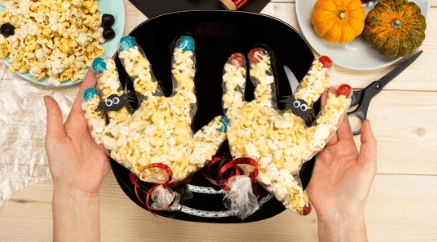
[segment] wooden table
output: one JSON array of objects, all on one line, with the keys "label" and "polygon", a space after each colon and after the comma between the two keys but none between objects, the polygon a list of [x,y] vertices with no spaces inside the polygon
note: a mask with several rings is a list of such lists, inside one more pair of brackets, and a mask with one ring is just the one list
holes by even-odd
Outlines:
[{"label": "wooden table", "polygon": [[[437,0],[431,0],[431,7],[428,19],[427,36],[421,48],[424,52],[421,57],[385,88],[371,103],[369,115],[378,144],[378,170],[366,205],[366,217],[369,241],[437,241],[437,57]],[[303,217],[288,211],[266,221],[237,225],[224,225],[183,222],[164,218],[156,219],[128,199],[118,186],[111,172],[105,180],[101,189],[101,227],[102,241],[276,241],[317,241],[316,213]],[[0,214],[0,241],[48,241],[52,239],[52,215],[51,211],[52,181],[47,181],[17,192],[3,207]],[[329,84],[347,83],[356,88],[363,88],[372,81],[388,72],[393,66],[373,71],[359,71],[349,70],[336,66],[331,76]],[[298,29],[294,0],[273,0],[262,12],[278,17]],[[130,2],[124,0],[126,9],[126,34],[146,18]],[[75,95],[77,88],[65,91],[66,95]]]}]

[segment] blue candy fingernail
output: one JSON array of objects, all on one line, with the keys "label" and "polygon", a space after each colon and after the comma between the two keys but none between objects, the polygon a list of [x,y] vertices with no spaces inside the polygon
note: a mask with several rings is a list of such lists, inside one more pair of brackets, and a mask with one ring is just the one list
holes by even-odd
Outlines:
[{"label": "blue candy fingernail", "polygon": [[194,49],[194,41],[192,37],[188,36],[184,36],[179,40],[178,47],[184,51],[193,51]]},{"label": "blue candy fingernail", "polygon": [[134,47],[135,46],[135,42],[133,38],[129,36],[125,36],[121,38],[120,43],[120,49],[123,51],[129,50],[129,49]]},{"label": "blue candy fingernail", "polygon": [[106,70],[106,64],[104,59],[100,57],[96,57],[98,58],[95,58],[92,64],[92,69],[97,73],[98,73],[102,72]]},{"label": "blue candy fingernail", "polygon": [[96,89],[91,87],[92,88],[88,88],[84,91],[83,95],[83,99],[86,101],[92,99],[96,94],[97,96],[97,91]]},{"label": "blue candy fingernail", "polygon": [[222,117],[220,120],[220,121],[222,124],[222,125],[219,129],[220,132],[224,133],[227,131],[227,127],[229,122],[229,119],[226,117]]}]

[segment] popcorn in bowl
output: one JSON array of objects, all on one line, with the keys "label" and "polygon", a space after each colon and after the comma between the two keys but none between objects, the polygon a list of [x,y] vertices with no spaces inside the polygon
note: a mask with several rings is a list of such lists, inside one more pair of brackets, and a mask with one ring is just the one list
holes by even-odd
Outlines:
[{"label": "popcorn in bowl", "polygon": [[194,40],[187,35],[180,38],[174,51],[172,64],[173,84],[173,93],[169,98],[163,95],[159,84],[151,72],[151,66],[140,48],[131,37],[126,36],[121,39],[120,48],[118,55],[126,72],[131,78],[136,93],[140,102],[138,110],[132,110],[129,94],[124,91],[120,84],[114,60],[98,58],[93,61],[92,67],[95,72],[99,73],[97,89],[92,88],[85,91],[84,96],[83,109],[89,124],[92,136],[98,144],[103,144],[109,151],[112,158],[126,167],[140,179],[144,181],[160,184],[182,181],[196,171],[204,166],[207,161],[211,159],[226,138],[226,128],[227,118],[220,116],[216,117],[208,124],[194,134],[191,128],[197,101],[194,86],[195,67]]},{"label": "popcorn in bowl", "polygon": [[[1,0],[0,2],[5,8],[0,14],[0,58],[9,58],[10,70],[23,74],[28,72],[35,81],[39,82],[48,77],[47,83],[57,86],[69,80],[75,82],[84,78],[86,69],[91,65],[93,59],[104,54],[104,48],[99,45],[105,42],[102,16],[99,12],[97,0],[71,0],[61,1],[45,0],[41,1],[23,0]],[[110,33],[111,27],[105,27]]]},{"label": "popcorn in bowl", "polygon": [[[234,159],[246,157],[257,161],[259,173],[256,179],[261,184],[288,208],[297,211],[301,211],[309,206],[309,199],[299,180],[299,172],[302,164],[311,158],[326,145],[332,134],[338,127],[351,102],[351,94],[349,85],[341,86],[336,94],[330,92],[326,105],[316,117],[311,107],[325,90],[326,84],[328,67],[332,64],[327,56],[314,61],[311,68],[290,100],[289,107],[283,111],[279,111],[274,103],[275,95],[274,77],[271,67],[271,60],[267,50],[256,48],[249,53],[250,71],[250,76],[255,88],[255,99],[250,102],[243,101],[246,78],[245,57],[241,54],[233,54],[224,67],[223,83],[224,93],[222,100],[224,109],[229,121],[227,132],[231,154]],[[348,91],[342,92],[343,89]]]}]

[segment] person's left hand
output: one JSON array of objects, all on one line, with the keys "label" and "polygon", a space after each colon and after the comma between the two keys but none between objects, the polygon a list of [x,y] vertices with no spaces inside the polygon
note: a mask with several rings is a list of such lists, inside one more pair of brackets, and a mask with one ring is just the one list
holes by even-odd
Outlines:
[{"label": "person's left hand", "polygon": [[95,143],[91,135],[81,107],[83,97],[83,93],[87,88],[96,86],[96,74],[90,70],[87,74],[81,86],[70,113],[64,125],[60,108],[56,101],[52,98],[48,96],[44,97],[47,110],[47,131],[45,143],[50,171],[52,176],[55,190],[72,191],[87,195],[98,194],[99,189],[104,177],[108,174],[110,167],[107,154],[104,149]]}]

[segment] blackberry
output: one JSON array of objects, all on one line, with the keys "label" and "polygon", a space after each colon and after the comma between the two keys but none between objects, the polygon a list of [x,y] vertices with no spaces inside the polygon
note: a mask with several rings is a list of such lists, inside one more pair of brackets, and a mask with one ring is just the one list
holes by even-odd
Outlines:
[{"label": "blackberry", "polygon": [[110,27],[105,27],[103,31],[103,38],[107,41],[109,41],[115,38],[115,34],[114,30]]},{"label": "blackberry", "polygon": [[115,21],[115,19],[113,15],[109,14],[104,14],[102,17],[102,27],[106,28],[107,27],[112,27],[114,25]]},{"label": "blackberry", "polygon": [[15,29],[14,25],[7,23],[5,23],[1,25],[0,29],[0,33],[6,37],[8,37],[12,35],[14,35]]}]

